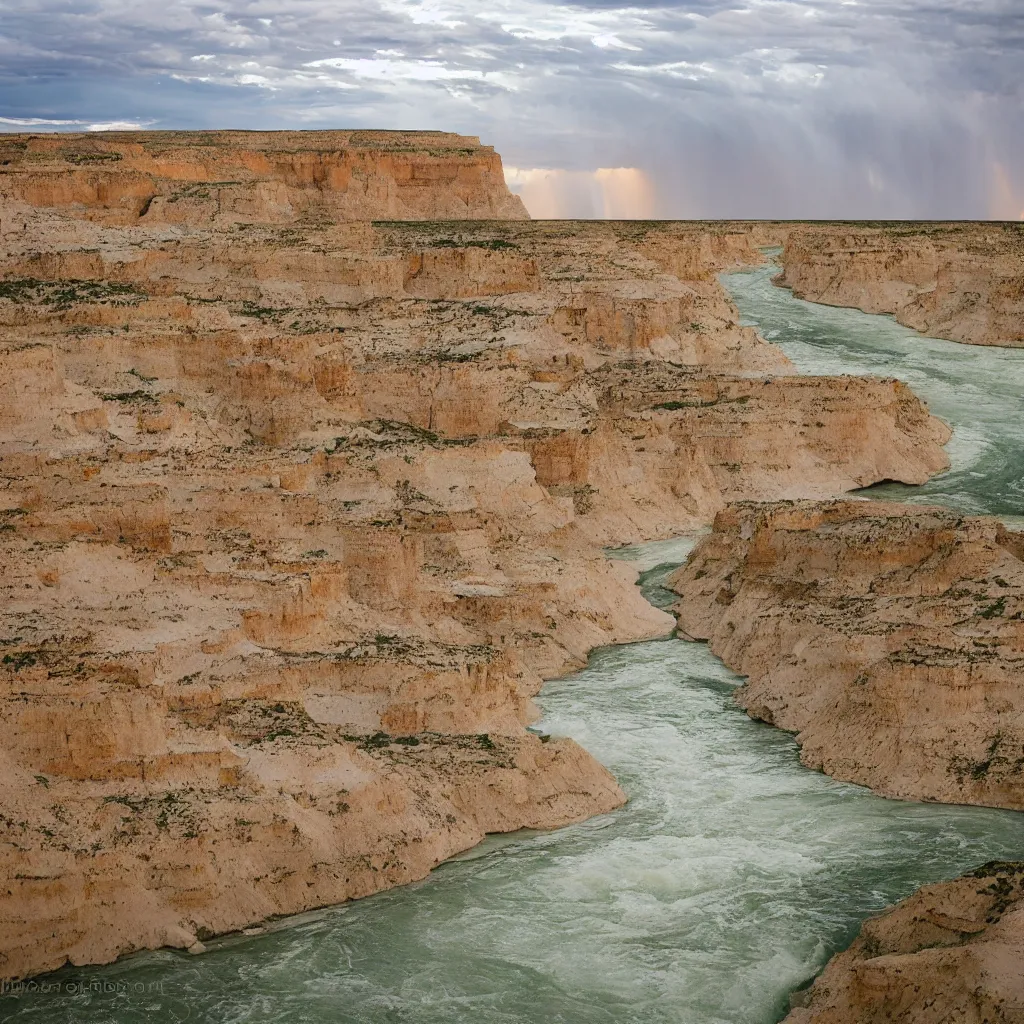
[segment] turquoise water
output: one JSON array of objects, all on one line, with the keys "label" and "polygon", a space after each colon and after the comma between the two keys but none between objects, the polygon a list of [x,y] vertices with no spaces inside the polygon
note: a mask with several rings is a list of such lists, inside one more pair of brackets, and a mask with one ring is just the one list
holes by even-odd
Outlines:
[{"label": "turquoise water", "polygon": [[[220,939],[199,957],[167,951],[133,957],[109,967],[62,971],[45,981],[60,990],[0,1000],[0,1020],[97,1024],[392,1022],[502,1024],[770,1024],[784,1013],[790,990],[810,979],[832,953],[847,944],[863,918],[929,881],[947,878],[988,859],[1016,857],[1023,852],[1021,818],[1008,812],[888,801],[800,767],[792,738],[747,718],[731,701],[737,679],[703,645],[668,639],[597,651],[585,671],[546,686],[540,701],[549,731],[574,736],[614,772],[631,799],[623,810],[553,833],[492,837],[474,851],[441,867],[425,882],[288,922],[266,935]],[[769,284],[769,270],[727,277],[747,322],[758,322],[805,372],[873,372],[904,377],[957,429],[953,472],[910,495],[1007,515],[1021,514],[1017,417],[1024,356],[923,340],[883,318],[801,303]],[[658,583],[693,543],[684,539],[618,552],[644,569],[644,593],[657,604],[667,599]]]},{"label": "turquoise water", "polygon": [[763,336],[781,347],[801,372],[811,374],[871,374],[904,379],[935,413],[955,429],[947,449],[952,464],[949,472],[919,487],[888,484],[869,489],[870,496],[906,501],[938,503],[969,513],[1016,517],[1024,516],[1024,350],[966,345],[923,337],[886,316],[871,316],[855,310],[830,307],[795,299],[789,291],[773,286],[770,281],[779,268],[767,266],[722,277],[740,311],[743,324],[757,326]]}]

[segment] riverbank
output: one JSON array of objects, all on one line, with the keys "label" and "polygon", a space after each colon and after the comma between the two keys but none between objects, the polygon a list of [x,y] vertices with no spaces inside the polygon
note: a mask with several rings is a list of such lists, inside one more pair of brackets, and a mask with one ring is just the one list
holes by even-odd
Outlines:
[{"label": "riverbank", "polygon": [[[5,811],[0,849],[0,977],[13,979],[162,946],[188,950],[215,964],[214,937],[415,882],[489,833],[560,826],[612,811],[628,796],[601,764],[571,737],[530,732],[542,683],[584,666],[593,649],[663,636],[672,624],[653,576],[637,591],[631,567],[605,559],[602,547],[687,533],[735,500],[820,499],[888,480],[921,485],[946,467],[949,431],[902,381],[880,376],[808,376],[739,318],[717,275],[763,260],[757,246],[781,240],[789,228],[748,224],[365,220],[368,216],[516,215],[522,210],[501,183],[499,157],[472,139],[352,134],[289,136],[144,133],[138,136],[9,136],[1,165],[0,442],[3,613],[0,720],[9,739],[0,762]],[[623,903],[656,905],[660,876],[644,867],[676,827],[672,818],[626,845],[644,881]],[[630,919],[639,950],[677,949],[653,910]],[[665,961],[649,976],[628,971],[612,1002],[650,991]],[[654,702],[632,728],[658,736],[667,708]],[[800,954],[774,970],[771,984],[809,962]],[[485,988],[506,1003],[522,981]],[[750,1007],[764,1002],[764,986],[752,978]],[[195,180],[205,159],[219,180]],[[660,779],[670,792],[680,784],[669,767]],[[608,885],[594,864],[582,876]]]},{"label": "riverbank", "polygon": [[[171,950],[139,955],[106,967],[67,970],[51,977],[67,985],[96,979],[114,984],[159,986],[159,991],[119,998],[97,991],[75,1001],[76,1024],[173,1022],[182,1005],[202,1024],[250,1018],[259,1006],[272,1004],[275,1020],[290,1024],[331,1017],[343,1006],[350,1019],[373,1024],[406,1012],[429,1024],[469,1018],[488,1024],[558,1015],[571,1024],[620,1021],[626,1012],[642,1024],[694,1021],[769,1024],[787,1010],[789,992],[809,981],[832,952],[845,948],[863,920],[923,884],[947,878],[993,856],[1010,856],[1019,844],[1019,823],[1009,812],[888,801],[801,767],[792,737],[750,720],[732,700],[738,681],[704,645],[668,639],[598,650],[580,673],[547,683],[538,700],[549,733],[572,736],[614,773],[631,800],[622,810],[553,832],[489,837],[479,848],[440,867],[422,882],[324,912],[270,933],[214,941],[200,958]],[[4,1005],[19,1024],[61,1021],[55,1000],[22,997]],[[682,551],[654,543],[629,552],[647,563],[670,562],[645,573],[641,583],[652,594]]]}]

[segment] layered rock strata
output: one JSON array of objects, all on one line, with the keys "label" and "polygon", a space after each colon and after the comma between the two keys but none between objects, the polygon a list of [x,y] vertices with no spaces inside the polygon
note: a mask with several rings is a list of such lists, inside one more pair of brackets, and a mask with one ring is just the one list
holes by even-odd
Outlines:
[{"label": "layered rock strata", "polygon": [[[0,252],[0,717],[7,740],[0,755],[0,977],[18,977],[71,962],[100,962],[137,948],[174,945],[410,881],[491,831],[558,825],[615,808],[625,797],[602,767],[569,739],[545,742],[525,731],[542,680],[582,665],[593,646],[665,634],[673,620],[641,600],[632,571],[606,559],[600,547],[692,529],[736,497],[822,496],[882,479],[922,480],[944,465],[945,428],[897,381],[793,377],[784,355],[743,327],[714,276],[722,269],[761,258],[747,228],[691,224],[356,223],[317,186],[300,185],[285,226],[258,202],[239,220],[230,202],[172,222],[77,196],[20,193],[0,208],[0,224],[18,223]],[[90,170],[101,184],[121,180],[99,160]]]},{"label": "layered rock strata", "polygon": [[1016,1024],[1024,1019],[1024,975],[1019,967],[1024,959],[1024,864],[992,862],[956,880],[925,887],[880,916],[867,920],[850,948],[833,959],[810,988],[792,997],[793,1008],[785,1024],[942,1024],[952,1021]]},{"label": "layered rock strata", "polygon": [[795,227],[788,234],[783,258],[784,272],[776,281],[801,298],[832,305],[856,307],[870,313],[891,313],[900,323],[929,336],[970,344],[1024,347],[1024,224],[975,223],[969,224],[816,225]]},{"label": "layered rock strata", "polygon": [[889,796],[1024,809],[1024,573],[1024,536],[989,518],[966,517],[940,508],[860,501],[738,504],[717,515],[713,530],[669,583],[683,597],[676,609],[682,629],[695,638],[708,638],[715,653],[747,679],[737,697],[751,716],[796,733],[804,764]]},{"label": "layered rock strata", "polygon": [[[675,608],[683,631],[707,640],[728,665],[747,678],[736,697],[751,716],[796,733],[803,763],[888,796],[1024,809],[1024,724],[1020,712],[1024,671],[1024,535],[991,518],[966,517],[940,508],[860,501],[735,504],[717,515],[713,530],[669,583],[683,598]],[[925,887],[865,925],[851,948],[833,958],[810,988],[794,995],[789,1024],[1024,1020],[1024,918],[1021,864],[990,864],[954,881]]]},{"label": "layered rock strata", "polygon": [[[506,189],[500,156],[477,138],[441,132],[325,131],[157,131],[72,134],[7,134],[0,136],[0,196],[108,224],[179,224],[292,223],[302,219],[361,220],[525,219],[527,214],[521,200]],[[25,228],[16,208],[0,219],[0,231],[11,233]]]}]

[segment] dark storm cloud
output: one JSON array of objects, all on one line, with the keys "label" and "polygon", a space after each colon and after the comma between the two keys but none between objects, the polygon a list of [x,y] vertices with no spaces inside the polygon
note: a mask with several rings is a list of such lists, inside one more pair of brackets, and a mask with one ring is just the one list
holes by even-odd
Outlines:
[{"label": "dark storm cloud", "polygon": [[29,119],[100,124],[131,121],[167,127],[377,126],[446,128],[484,136],[516,167],[587,171],[610,166],[638,167],[653,181],[657,213],[670,215],[885,216],[1018,216],[1023,212],[1024,6],[1017,0],[664,0],[632,5],[606,0],[562,4],[533,0],[174,0],[5,0],[0,16],[0,112],[10,130]]}]

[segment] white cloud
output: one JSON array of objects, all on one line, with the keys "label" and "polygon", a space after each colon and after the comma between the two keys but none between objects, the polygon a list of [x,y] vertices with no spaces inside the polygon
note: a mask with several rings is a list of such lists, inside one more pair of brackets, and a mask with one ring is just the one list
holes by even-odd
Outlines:
[{"label": "white cloud", "polygon": [[615,48],[636,51],[640,51],[641,48],[624,42],[613,34],[609,33],[594,36],[591,40],[592,44],[599,48]]},{"label": "white cloud", "polygon": [[58,119],[35,117],[14,117],[0,116],[0,124],[10,125],[17,128],[48,127],[81,127],[90,132],[109,131],[123,131],[138,130],[153,124],[152,120],[146,121],[122,120],[95,122],[79,119]]},{"label": "white cloud", "polygon": [[481,70],[450,67],[447,63],[434,60],[398,60],[387,58],[326,58],[306,63],[304,67],[317,68],[330,68],[349,72],[356,77],[386,82],[398,79],[428,82],[469,79],[481,80],[486,76]]},{"label": "white cloud", "polygon": [[452,5],[435,0],[381,0],[381,6],[384,10],[404,15],[415,24],[441,26],[451,29],[457,28],[464,23],[453,9]]},{"label": "white cloud", "polygon": [[818,66],[801,63],[784,63],[776,68],[765,70],[764,74],[766,78],[773,79],[780,82],[790,84],[818,86],[824,78],[824,72]]},{"label": "white cloud", "polygon": [[643,48],[624,40],[622,36],[642,38],[655,33],[655,27],[647,15],[629,8],[619,10],[588,12],[579,7],[538,2],[534,0],[495,0],[476,14],[477,19],[486,24],[496,24],[503,32],[520,40],[542,42],[589,42],[600,48],[618,48],[634,50]]},{"label": "white cloud", "polygon": [[715,69],[707,64],[696,64],[686,61],[677,61],[663,64],[640,65],[619,62],[611,66],[617,70],[648,75],[664,75],[696,81],[715,73]]},{"label": "white cloud", "polygon": [[0,123],[21,127],[50,126],[65,126],[84,125],[88,122],[80,120],[53,119],[34,117],[11,117],[1,116]]},{"label": "white cloud", "polygon": [[114,131],[132,131],[139,130],[152,125],[154,123],[152,120],[144,121],[117,120],[113,121],[99,122],[88,124],[87,131],[91,132]]}]

